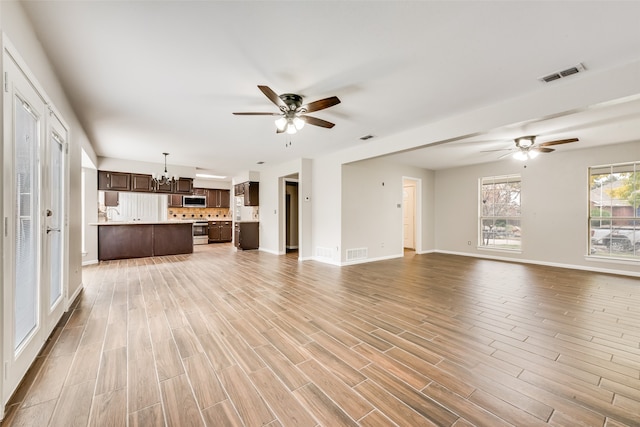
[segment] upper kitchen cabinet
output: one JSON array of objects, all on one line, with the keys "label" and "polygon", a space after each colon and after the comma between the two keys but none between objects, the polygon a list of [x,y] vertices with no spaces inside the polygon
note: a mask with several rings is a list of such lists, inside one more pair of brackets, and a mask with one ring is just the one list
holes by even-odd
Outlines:
[{"label": "upper kitchen cabinet", "polygon": [[221,189],[208,189],[206,194],[207,198],[207,208],[230,208],[230,191]]},{"label": "upper kitchen cabinet", "polygon": [[168,207],[183,207],[183,197],[182,195],[174,194],[170,194],[168,197]]},{"label": "upper kitchen cabinet", "polygon": [[116,191],[105,191],[104,194],[104,203],[105,207],[115,207],[119,206],[119,193]]},{"label": "upper kitchen cabinet", "polygon": [[115,191],[131,191],[131,175],[127,173],[104,171],[98,171],[98,190]]},{"label": "upper kitchen cabinet", "polygon": [[150,192],[154,190],[153,185],[153,180],[151,175],[135,174],[131,174],[131,191],[138,192]]},{"label": "upper kitchen cabinet", "polygon": [[244,187],[244,206],[259,206],[259,182],[250,181],[243,183]]},{"label": "upper kitchen cabinet", "polygon": [[173,192],[177,194],[193,194],[193,180],[190,178],[179,178],[179,179],[175,181],[174,186]]},{"label": "upper kitchen cabinet", "polygon": [[235,184],[234,187],[234,196],[240,196],[244,195],[244,190],[245,188],[244,183],[239,183],[241,184]]},{"label": "upper kitchen cabinet", "polygon": [[172,193],[173,191],[173,183],[170,181],[163,183],[157,183],[155,186],[155,192],[160,193]]}]

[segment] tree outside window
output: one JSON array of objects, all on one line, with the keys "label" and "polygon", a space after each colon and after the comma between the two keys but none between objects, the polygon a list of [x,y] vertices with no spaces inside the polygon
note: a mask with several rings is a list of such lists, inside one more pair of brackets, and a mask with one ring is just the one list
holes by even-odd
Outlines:
[{"label": "tree outside window", "polygon": [[521,247],[521,179],[520,175],[508,175],[510,176],[486,177],[481,179],[480,188],[479,246],[485,248],[491,248],[505,250],[514,250],[519,251]]},{"label": "tree outside window", "polygon": [[640,260],[640,162],[629,163],[592,167],[589,171],[590,194],[589,201],[589,253],[594,256],[622,259]]}]

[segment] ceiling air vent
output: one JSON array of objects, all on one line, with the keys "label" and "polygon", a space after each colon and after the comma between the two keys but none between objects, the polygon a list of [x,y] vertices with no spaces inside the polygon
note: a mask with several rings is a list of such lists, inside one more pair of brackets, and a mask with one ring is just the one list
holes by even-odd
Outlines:
[{"label": "ceiling air vent", "polygon": [[370,139],[374,137],[373,135],[369,134],[364,136],[363,136],[359,138],[359,139],[364,141]]},{"label": "ceiling air vent", "polygon": [[550,74],[539,79],[541,81],[547,83],[566,77],[585,71],[585,67],[580,62],[580,64],[561,71]]}]

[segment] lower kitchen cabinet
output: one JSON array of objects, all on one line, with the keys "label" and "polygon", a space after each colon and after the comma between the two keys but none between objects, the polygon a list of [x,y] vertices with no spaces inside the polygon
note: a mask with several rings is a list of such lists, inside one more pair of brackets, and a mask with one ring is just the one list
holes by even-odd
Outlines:
[{"label": "lower kitchen cabinet", "polygon": [[232,242],[232,233],[233,235],[232,222],[230,221],[209,221],[209,228],[208,237],[209,243],[228,242]]},{"label": "lower kitchen cabinet", "polygon": [[157,223],[135,224],[127,223],[103,225],[98,225],[98,260],[108,260],[160,256],[193,253],[192,223],[182,223]]},{"label": "lower kitchen cabinet", "polygon": [[239,249],[247,250],[250,249],[259,249],[259,222],[237,222],[235,225],[235,246]]}]

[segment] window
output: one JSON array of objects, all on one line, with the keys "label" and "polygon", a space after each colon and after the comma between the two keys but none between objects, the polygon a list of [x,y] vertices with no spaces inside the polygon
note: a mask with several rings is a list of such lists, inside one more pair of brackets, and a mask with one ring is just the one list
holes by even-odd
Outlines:
[{"label": "window", "polygon": [[589,253],[594,256],[601,256],[609,258],[632,260],[640,260],[640,162],[591,167],[589,171]]},{"label": "window", "polygon": [[518,174],[509,176],[487,177],[481,179],[480,186],[480,194],[479,247],[488,248],[519,251],[521,247],[521,227],[520,223],[521,207],[521,178]]}]

